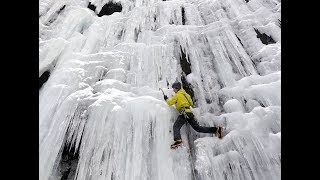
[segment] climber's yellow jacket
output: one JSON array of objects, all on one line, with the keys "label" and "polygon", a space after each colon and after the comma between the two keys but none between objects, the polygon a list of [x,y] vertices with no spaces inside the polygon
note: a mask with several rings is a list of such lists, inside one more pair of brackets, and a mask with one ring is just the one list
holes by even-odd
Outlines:
[{"label": "climber's yellow jacket", "polygon": [[193,104],[192,100],[190,95],[185,92],[185,90],[181,89],[173,96],[173,97],[166,100],[166,101],[168,105],[172,105],[175,104],[177,110],[180,111],[181,108],[184,107],[188,109],[185,109],[185,112],[192,112],[190,108]]}]

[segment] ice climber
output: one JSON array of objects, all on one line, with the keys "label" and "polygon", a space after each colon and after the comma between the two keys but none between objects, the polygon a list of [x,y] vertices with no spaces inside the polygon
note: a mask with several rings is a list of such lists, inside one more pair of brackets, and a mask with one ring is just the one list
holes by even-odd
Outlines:
[{"label": "ice climber", "polygon": [[174,82],[172,86],[173,90],[176,94],[171,98],[168,98],[165,94],[164,97],[165,101],[166,100],[167,104],[171,106],[171,105],[175,104],[175,106],[180,115],[178,117],[173,126],[174,139],[174,143],[171,146],[171,148],[175,148],[181,145],[182,141],[180,131],[181,127],[187,122],[192,126],[192,128],[198,132],[207,133],[215,133],[215,134],[218,138],[222,138],[222,127],[219,126],[215,127],[206,127],[200,126],[194,117],[194,115],[189,107],[193,105],[193,103],[190,95],[186,93],[184,89],[181,88],[181,83],[179,82]]}]

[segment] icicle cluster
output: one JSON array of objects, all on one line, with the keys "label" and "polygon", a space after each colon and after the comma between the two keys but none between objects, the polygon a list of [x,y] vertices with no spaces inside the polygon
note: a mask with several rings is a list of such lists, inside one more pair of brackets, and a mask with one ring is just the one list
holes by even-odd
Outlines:
[{"label": "icicle cluster", "polygon": [[[44,180],[70,179],[81,180],[94,180],[111,179],[115,180],[186,179],[216,180],[225,179],[240,179],[271,180],[280,179],[281,157],[281,0],[92,0],[40,0],[39,13],[39,77],[41,81],[39,85],[39,179]],[[193,111],[199,123],[204,126],[225,126],[227,135],[221,140],[214,136],[195,132],[188,124],[181,129],[184,146],[173,151],[169,147],[173,141],[172,126],[178,114],[174,107],[169,107],[165,102],[159,88],[163,88],[168,97],[174,95],[170,85],[177,80],[182,82],[184,88],[192,97],[195,103]]]}]

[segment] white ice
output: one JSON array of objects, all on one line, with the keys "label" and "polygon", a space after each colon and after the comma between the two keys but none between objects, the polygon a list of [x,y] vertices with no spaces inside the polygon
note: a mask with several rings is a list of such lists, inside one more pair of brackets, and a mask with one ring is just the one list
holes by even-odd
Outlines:
[{"label": "white ice", "polygon": [[[50,72],[50,77],[39,90],[39,180],[54,180],[62,178],[61,165],[63,150],[71,147],[79,151],[79,156],[74,165],[75,169],[68,179],[85,180],[115,179],[126,180],[173,179],[177,180],[194,179],[244,179],[269,180],[281,179],[281,0],[188,0],[134,0],[112,0],[122,4],[122,11],[100,17],[97,16],[103,6],[111,0],[39,0],[39,77],[46,71]],[[174,107],[166,105],[160,87],[169,97],[174,94],[171,88],[172,83],[177,80],[181,81],[181,76],[185,76],[194,92],[195,105],[192,109],[201,126],[226,126],[226,136],[221,140],[213,135],[195,132],[188,124],[181,129],[184,146],[176,150],[168,148],[173,141],[172,126],[178,115]],[[275,43],[265,44],[258,38],[255,30],[272,38]],[[190,74],[184,74],[180,59],[185,57],[190,64]],[[95,12],[87,8],[89,1],[96,6]]]}]

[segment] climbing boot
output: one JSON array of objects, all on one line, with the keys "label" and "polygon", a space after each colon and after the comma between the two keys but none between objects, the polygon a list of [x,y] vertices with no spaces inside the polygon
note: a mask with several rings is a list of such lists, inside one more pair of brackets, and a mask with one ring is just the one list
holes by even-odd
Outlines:
[{"label": "climbing boot", "polygon": [[221,126],[217,126],[217,130],[216,130],[215,134],[218,138],[222,139],[222,135],[223,137],[222,132],[222,127]]},{"label": "climbing boot", "polygon": [[182,145],[182,140],[180,139],[176,140],[175,141],[171,146],[171,149],[174,149],[181,145]]}]

